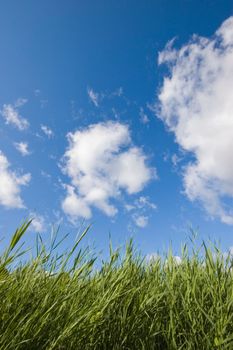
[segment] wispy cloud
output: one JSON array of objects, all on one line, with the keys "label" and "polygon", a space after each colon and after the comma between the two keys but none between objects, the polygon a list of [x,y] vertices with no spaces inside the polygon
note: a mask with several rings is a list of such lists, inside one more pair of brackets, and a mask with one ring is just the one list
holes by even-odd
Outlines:
[{"label": "wispy cloud", "polygon": [[4,104],[2,110],[1,109],[1,114],[4,119],[6,124],[12,125],[16,127],[20,130],[24,130],[28,128],[29,127],[29,123],[28,120],[22,117],[19,112],[18,109],[22,106],[28,101],[25,99],[20,98],[13,104]]},{"label": "wispy cloud", "polygon": [[147,115],[142,107],[141,106],[139,113],[141,123],[146,124],[148,124],[150,120],[149,119],[148,115]]},{"label": "wispy cloud", "polygon": [[95,92],[93,89],[89,88],[88,87],[87,91],[90,101],[96,106],[94,107],[98,107],[99,105],[99,101],[100,97],[99,93]]},{"label": "wispy cloud", "polygon": [[26,104],[28,101],[27,99],[23,98],[19,98],[15,101],[14,106],[17,108],[19,108]]},{"label": "wispy cloud", "polygon": [[30,152],[28,148],[28,143],[26,142],[15,142],[14,145],[16,149],[20,152],[22,156],[25,156],[30,155]]},{"label": "wispy cloud", "polygon": [[136,199],[133,203],[134,204],[126,204],[125,207],[126,211],[131,213],[131,217],[133,221],[136,225],[137,226],[141,228],[145,228],[148,225],[150,212],[157,209],[157,206],[152,202],[150,200],[148,196],[140,196],[140,197]]},{"label": "wispy cloud", "polygon": [[40,106],[43,110],[48,104],[48,100],[46,99],[41,99],[40,102]]},{"label": "wispy cloud", "polygon": [[121,97],[123,94],[123,89],[124,88],[120,87],[118,88],[109,95],[111,96],[115,97],[113,96]]},{"label": "wispy cloud", "polygon": [[40,96],[41,93],[40,89],[36,89],[34,90],[34,94],[36,97]]},{"label": "wispy cloud", "polygon": [[43,170],[41,170],[41,176],[47,179],[51,179],[52,177],[50,174]]},{"label": "wispy cloud", "polygon": [[90,88],[87,89],[87,93],[90,100],[95,106],[95,107],[99,107],[101,102],[106,99],[112,99],[118,97],[120,97],[119,98],[123,96],[123,89],[124,88],[120,87],[111,92],[107,91],[105,91],[97,92]]},{"label": "wispy cloud", "polygon": [[157,207],[155,203],[151,202],[148,196],[140,196],[140,197],[134,200],[133,204],[126,204],[125,207],[127,211],[136,210],[134,209],[139,210],[137,209],[144,210],[153,209],[153,210],[157,209]]},{"label": "wispy cloud", "polygon": [[41,125],[41,129],[45,135],[49,138],[55,137],[54,136],[54,131],[53,133],[52,129],[45,125]]},{"label": "wispy cloud", "polygon": [[135,214],[134,216],[133,214],[133,220],[136,225],[141,228],[145,228],[148,224],[148,218],[149,220],[148,216],[143,215],[139,215]]},{"label": "wispy cloud", "polygon": [[172,42],[159,54],[159,64],[166,63],[169,70],[169,75],[165,77],[159,96],[160,106],[157,113],[171,131],[175,134],[176,140],[183,150],[194,155],[195,161],[189,162],[185,169],[183,178],[185,193],[191,201],[197,200],[201,202],[208,213],[212,216],[220,217],[221,221],[228,224],[233,224],[233,210],[227,206],[226,198],[233,200],[233,104],[232,93],[233,71],[233,17],[229,17],[210,39],[194,36],[191,41],[178,50],[173,47]]},{"label": "wispy cloud", "polygon": [[28,173],[23,175],[18,175],[14,172],[10,170],[10,164],[8,160],[4,154],[0,150],[0,176],[1,180],[0,193],[0,205],[1,205],[7,208],[24,208],[23,199],[22,201],[20,193],[21,191],[21,186],[29,185],[28,184],[32,176]]},{"label": "wispy cloud", "polygon": [[132,143],[128,126],[115,122],[102,123],[94,124],[83,130],[68,134],[69,146],[64,156],[63,172],[71,178],[71,183],[65,186],[67,191],[67,195],[62,204],[63,209],[71,218],[80,217],[90,218],[92,214],[92,207],[96,207],[102,211],[107,215],[112,216],[117,213],[117,208],[111,203],[111,199],[117,199],[123,191],[130,195],[141,191],[154,174],[153,170],[146,165],[147,158],[140,148],[133,146]]}]

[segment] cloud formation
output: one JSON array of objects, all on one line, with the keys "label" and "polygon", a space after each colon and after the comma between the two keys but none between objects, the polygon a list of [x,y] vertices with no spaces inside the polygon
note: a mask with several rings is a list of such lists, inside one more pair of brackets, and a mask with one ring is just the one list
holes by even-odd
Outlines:
[{"label": "cloud formation", "polygon": [[89,88],[88,88],[87,92],[90,100],[91,100],[91,102],[96,106],[94,107],[98,107],[99,105],[99,97],[100,99],[99,93],[95,92],[93,89]]},{"label": "cloud formation", "polygon": [[52,138],[54,135],[54,131],[53,133],[52,129],[45,125],[41,125],[41,129],[45,135],[49,138]]},{"label": "cloud formation", "polygon": [[1,115],[2,115],[4,119],[6,124],[12,125],[16,127],[21,131],[26,129],[29,127],[29,123],[27,119],[23,118],[20,114],[18,110],[20,107],[24,105],[27,101],[28,100],[20,98],[13,104],[4,104],[2,109],[1,111]]},{"label": "cloud formation", "polygon": [[134,222],[136,225],[137,226],[141,228],[145,228],[148,224],[148,220],[149,220],[148,216],[142,215],[133,215],[133,218]]},{"label": "cloud formation", "polygon": [[31,211],[30,216],[32,219],[31,225],[31,229],[38,233],[42,233],[46,231],[46,227],[45,218],[41,215],[34,213],[36,212],[32,212]]},{"label": "cloud formation", "polygon": [[155,171],[147,166],[147,158],[141,149],[132,145],[130,134],[128,126],[117,122],[110,122],[94,124],[83,130],[68,134],[68,139],[69,145],[65,153],[63,161],[63,172],[69,176],[71,180],[70,184],[65,186],[67,193],[62,205],[63,211],[73,219],[80,217],[90,218],[92,214],[92,207],[96,207],[109,216],[113,216],[117,213],[117,209],[112,200],[121,196],[124,191],[128,194],[134,194],[140,192],[148,182],[154,176]]},{"label": "cloud formation", "polygon": [[0,151],[0,176],[1,180],[0,193],[0,205],[1,205],[7,208],[24,208],[24,205],[20,195],[21,190],[21,186],[24,186],[28,184],[32,176],[28,173],[20,176],[10,170],[10,164],[7,159],[5,155]]},{"label": "cloud formation", "polygon": [[213,37],[209,39],[194,35],[189,43],[179,49],[175,49],[172,40],[159,55],[159,64],[166,63],[169,70],[169,75],[165,77],[158,97],[160,104],[158,114],[170,131],[174,133],[177,142],[181,148],[194,156],[194,160],[186,165],[183,176],[184,187],[187,197],[192,201],[199,200],[211,217],[219,217],[223,223],[233,224],[233,212],[228,203],[232,203],[233,195],[233,99],[232,91],[233,73],[233,16],[224,21]]},{"label": "cloud formation", "polygon": [[141,123],[146,124],[148,124],[150,120],[149,119],[148,115],[146,114],[142,106],[140,109],[140,110],[139,114]]},{"label": "cloud formation", "polygon": [[149,197],[144,196],[140,196],[140,197],[135,200],[134,200],[133,204],[125,204],[125,207],[126,211],[132,213],[131,217],[134,223],[137,226],[141,228],[145,228],[148,224],[149,220],[149,215],[152,211],[157,209],[157,207],[154,203],[150,201]]},{"label": "cloud formation", "polygon": [[28,148],[28,143],[26,142],[15,142],[14,145],[16,149],[20,152],[22,156],[25,156],[30,155],[30,152]]}]

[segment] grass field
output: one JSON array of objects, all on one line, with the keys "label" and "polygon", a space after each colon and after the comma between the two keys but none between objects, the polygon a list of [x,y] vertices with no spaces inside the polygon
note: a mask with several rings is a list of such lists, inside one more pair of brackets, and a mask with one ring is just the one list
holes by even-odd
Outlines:
[{"label": "grass field", "polygon": [[110,247],[110,259],[97,269],[94,266],[95,259],[88,256],[87,252],[79,249],[79,242],[86,233],[85,231],[69,252],[59,256],[56,252],[57,238],[55,234],[50,247],[46,249],[39,237],[36,245],[37,255],[25,263],[20,263],[24,253],[20,244],[30,222],[22,225],[13,236],[10,245],[1,256],[0,265],[0,349],[6,350],[61,349],[162,349],[233,349],[233,277],[231,267],[231,255],[227,257],[216,248],[208,248],[204,243],[200,249],[196,248],[190,253],[183,247],[182,263],[178,263],[169,251],[166,259],[156,258],[149,262],[134,252],[132,241],[127,245],[123,253]]}]

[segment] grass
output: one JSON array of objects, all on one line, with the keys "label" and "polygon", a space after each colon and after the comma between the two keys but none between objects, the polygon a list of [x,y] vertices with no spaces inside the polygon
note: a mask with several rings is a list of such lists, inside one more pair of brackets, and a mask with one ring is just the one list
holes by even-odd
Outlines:
[{"label": "grass", "polygon": [[227,258],[216,248],[210,249],[203,243],[201,250],[194,247],[191,255],[185,246],[183,249],[182,261],[179,265],[170,251],[165,259],[157,258],[147,262],[134,251],[132,241],[127,245],[123,253],[110,247],[110,258],[98,269],[94,268],[95,258],[89,256],[86,250],[79,250],[79,242],[87,232],[86,230],[70,251],[60,255],[55,252],[58,244],[56,234],[48,249],[38,235],[36,247],[37,255],[23,263],[19,263],[24,253],[20,242],[31,222],[27,222],[18,229],[13,236],[9,246],[0,258],[0,349],[8,350],[79,349],[133,349],[162,349],[198,349],[233,349],[233,280],[230,254]]}]

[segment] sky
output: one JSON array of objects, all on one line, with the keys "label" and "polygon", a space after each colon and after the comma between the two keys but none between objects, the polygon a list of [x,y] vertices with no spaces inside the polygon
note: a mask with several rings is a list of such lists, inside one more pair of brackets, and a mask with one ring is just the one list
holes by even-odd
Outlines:
[{"label": "sky", "polygon": [[232,92],[233,72],[233,0],[210,0],[104,1],[42,0],[38,2],[9,0],[0,5],[0,234],[4,246],[21,222],[29,217],[34,219],[25,240],[32,245],[38,232],[45,240],[50,238],[51,227],[60,227],[60,234],[70,234],[66,244],[71,245],[85,226],[92,224],[84,243],[94,247],[103,257],[107,256],[110,235],[114,246],[123,245],[131,236],[136,246],[145,256],[165,250],[172,244],[174,251],[178,254],[181,244],[188,241],[192,229],[198,233],[198,239],[219,241],[224,251],[232,250],[233,242],[233,104]]}]

